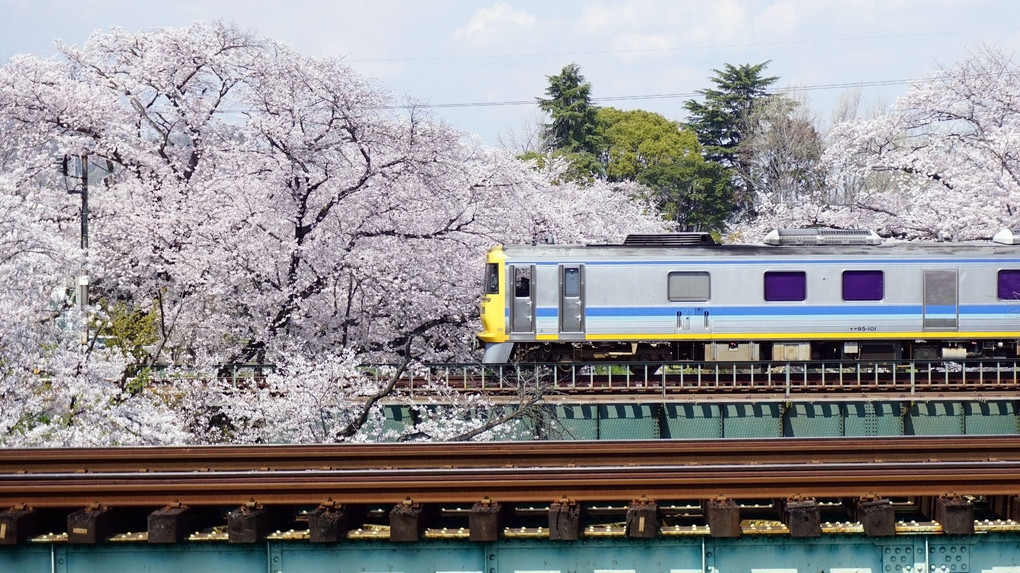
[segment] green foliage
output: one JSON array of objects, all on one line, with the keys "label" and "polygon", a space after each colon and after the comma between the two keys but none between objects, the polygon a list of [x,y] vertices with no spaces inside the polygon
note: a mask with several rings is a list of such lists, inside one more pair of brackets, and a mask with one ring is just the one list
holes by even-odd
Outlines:
[{"label": "green foliage", "polygon": [[554,158],[563,158],[567,160],[569,164],[569,168],[564,174],[563,178],[570,181],[585,182],[589,183],[598,178],[603,178],[605,174],[604,166],[595,154],[584,152],[575,152],[555,151],[550,155]]},{"label": "green foliage", "polygon": [[779,80],[778,76],[762,77],[762,72],[770,62],[766,61],[756,65],[746,64],[737,67],[726,63],[722,70],[713,70],[715,76],[710,79],[717,88],[697,91],[704,99],[703,103],[690,99],[683,105],[690,115],[688,124],[696,133],[704,148],[706,158],[729,167],[734,165],[736,151],[744,135],[742,127],[756,100],[769,96],[767,89]]},{"label": "green foliage", "polygon": [[534,151],[529,151],[517,156],[517,158],[523,161],[534,161],[539,169],[545,168],[546,164],[549,159],[548,155]]},{"label": "green foliage", "polygon": [[719,164],[705,161],[701,154],[701,147],[694,132],[686,129],[658,114],[641,110],[623,111],[612,108],[605,108],[599,111],[599,124],[605,136],[607,146],[605,156],[607,178],[612,181],[631,180],[640,182],[651,190],[649,199],[660,208],[668,219],[675,221],[682,230],[721,231],[732,210],[732,189],[729,172]]},{"label": "green foliage", "polygon": [[681,230],[718,232],[722,231],[733,211],[734,194],[729,170],[714,162],[702,161],[700,162],[666,163],[650,166],[640,173],[637,180],[651,190],[650,198],[662,211],[665,217],[676,222]]},{"label": "green foliage", "polygon": [[[9,437],[13,435],[26,435],[35,428],[53,423],[53,419],[51,413],[46,411],[33,412],[25,411],[14,423],[7,428],[4,434],[0,434],[0,443],[3,443],[5,435]],[[43,380],[32,392],[36,394],[42,394],[50,390],[51,386],[49,381]]]},{"label": "green foliage", "polygon": [[747,64],[736,66],[725,64],[722,70],[713,70],[715,76],[710,79],[716,87],[697,91],[704,98],[704,102],[689,100],[683,105],[690,115],[688,124],[697,134],[703,146],[706,159],[731,169],[735,188],[733,195],[736,210],[750,211],[754,203],[756,184],[749,175],[748,157],[740,153],[742,144],[749,134],[749,117],[754,109],[756,101],[770,97],[768,90],[779,78],[775,76],[763,77],[762,73],[770,62],[766,61],[755,65]]},{"label": "green foliage", "polygon": [[598,122],[606,144],[604,156],[606,176],[611,181],[636,180],[641,172],[648,167],[661,164],[677,164],[687,162],[701,162],[701,148],[695,133],[689,130],[681,130],[677,123],[670,121],[660,114],[641,110],[625,111],[614,108],[602,108],[598,114]]},{"label": "green foliage", "polygon": [[524,161],[534,161],[539,170],[544,169],[550,161],[561,159],[565,160],[568,166],[565,172],[554,183],[569,181],[583,183],[591,183],[597,178],[605,177],[604,167],[595,155],[584,152],[569,152],[556,150],[545,154],[534,152],[529,152],[519,155],[518,158]]},{"label": "green foliage", "polygon": [[564,178],[581,182],[603,176],[610,181],[637,181],[649,188],[649,199],[683,230],[720,232],[735,210],[735,205],[750,205],[754,186],[746,179],[738,195],[734,182],[749,170],[739,169],[741,157],[738,152],[755,101],[769,96],[766,90],[779,78],[761,76],[768,62],[734,67],[728,63],[712,80],[717,87],[700,91],[705,103],[687,101],[684,107],[692,114],[688,129],[658,114],[642,110],[626,111],[613,108],[600,108],[591,104],[591,85],[585,81],[576,63],[565,66],[559,75],[548,77],[547,99],[538,98],[539,107],[551,115],[551,123],[545,126],[544,137],[549,152],[543,156],[533,152],[521,158],[537,161],[540,167],[551,158],[566,158],[571,167]]},{"label": "green foliage", "polygon": [[104,340],[107,347],[119,350],[123,356],[129,360],[123,376],[126,391],[138,392],[147,374],[147,368],[151,359],[149,352],[146,348],[159,342],[158,310],[155,301],[149,309],[144,311],[133,308],[123,302],[119,301],[112,303],[103,299],[100,303],[109,318],[103,329]]},{"label": "green foliage", "polygon": [[546,90],[547,99],[537,98],[540,109],[551,115],[551,123],[546,125],[544,134],[548,150],[597,155],[601,149],[602,143],[597,124],[598,107],[591,103],[591,85],[585,81],[577,64],[573,63],[564,67],[559,75],[548,76],[549,86]]}]

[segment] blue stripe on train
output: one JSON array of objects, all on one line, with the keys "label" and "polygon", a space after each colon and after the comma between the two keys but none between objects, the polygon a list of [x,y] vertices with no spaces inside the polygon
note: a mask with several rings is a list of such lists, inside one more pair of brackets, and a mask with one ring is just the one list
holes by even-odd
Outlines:
[{"label": "blue stripe on train", "polygon": [[[590,306],[585,308],[585,315],[589,317],[618,318],[629,318],[675,316],[677,312],[691,313],[708,311],[713,317],[792,317],[857,316],[861,315],[874,316],[920,316],[922,312],[922,305],[862,305],[826,306],[810,305],[731,307],[699,306],[695,303],[687,303],[682,306],[662,307],[608,307]],[[992,316],[1015,315],[1020,322],[1020,308],[1015,304],[997,304],[993,305],[960,305],[959,314],[963,316]],[[927,305],[925,309],[928,314],[953,315],[957,314],[951,305]],[[558,309],[554,307],[537,307],[535,316],[546,318],[558,316]]]},{"label": "blue stripe on train", "polygon": [[506,264],[548,266],[571,265],[582,264],[589,267],[630,265],[637,266],[684,266],[754,265],[758,266],[773,265],[817,265],[836,264],[852,266],[854,269],[889,264],[909,264],[930,266],[943,264],[947,265],[968,264],[1020,264],[1020,259],[1007,257],[995,258],[933,258],[929,259],[891,258],[876,258],[868,261],[851,258],[809,259],[789,259],[778,256],[774,259],[770,258],[764,264],[761,258],[738,259],[725,257],[719,258],[698,257],[664,260],[604,260],[600,261],[580,260],[545,261],[530,261],[520,260],[508,261]]}]

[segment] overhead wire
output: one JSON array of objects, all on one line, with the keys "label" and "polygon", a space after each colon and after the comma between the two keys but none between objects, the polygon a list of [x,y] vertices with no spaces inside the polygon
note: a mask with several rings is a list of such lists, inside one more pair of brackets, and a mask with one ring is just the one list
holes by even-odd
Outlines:
[{"label": "overhead wire", "polygon": [[[350,63],[405,62],[483,59],[526,58],[587,55],[648,53],[708,49],[757,47],[782,45],[864,41],[958,34],[1012,30],[1017,30],[1016,25],[981,29],[864,36],[734,44],[686,46],[681,47],[620,50],[603,50],[480,55],[348,59]],[[847,89],[911,84],[917,79],[884,80],[798,86],[775,89],[772,93],[791,93],[838,89]],[[461,108],[535,105],[535,99],[477,102],[458,102],[417,104],[421,108]],[[592,97],[591,102],[611,102],[690,98],[698,96],[699,92],[679,92],[681,93],[650,94]],[[409,106],[386,106],[392,109],[404,108]]]},{"label": "overhead wire", "polygon": [[[804,91],[816,91],[836,89],[847,89],[896,85],[907,85],[918,80],[910,79],[898,79],[896,80],[884,80],[861,82],[853,82],[799,86],[793,86],[771,90],[771,93],[794,93]],[[415,104],[415,107],[436,109],[441,108],[460,108],[535,105],[536,99],[528,100],[514,100],[479,102],[423,103]],[[592,103],[665,99],[683,99],[696,97],[701,94],[694,92],[685,92],[658,94],[642,94],[613,96],[591,97]],[[389,109],[401,109],[409,106],[401,105],[385,106]]]}]

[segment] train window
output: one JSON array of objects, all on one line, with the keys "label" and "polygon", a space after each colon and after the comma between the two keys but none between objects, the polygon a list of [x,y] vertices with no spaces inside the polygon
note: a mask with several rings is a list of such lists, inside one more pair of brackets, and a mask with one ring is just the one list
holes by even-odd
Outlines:
[{"label": "train window", "polygon": [[998,298],[1001,300],[1013,300],[1020,299],[1020,270],[998,270]]},{"label": "train window", "polygon": [[514,278],[515,289],[515,297],[520,298],[530,298],[532,293],[531,290],[531,267],[514,267],[515,279]]},{"label": "train window", "polygon": [[576,298],[580,296],[580,268],[574,267],[566,267],[562,269],[563,275],[563,296],[565,297]]},{"label": "train window", "polygon": [[806,273],[801,271],[766,271],[764,275],[764,297],[766,301],[806,301]]},{"label": "train window", "polygon": [[486,265],[484,285],[484,294],[498,294],[499,290],[499,265],[496,263],[487,263]]},{"label": "train window", "polygon": [[688,302],[704,302],[710,299],[710,277],[708,272],[671,272],[668,276],[668,297],[669,301]]},{"label": "train window", "polygon": [[842,275],[842,297],[844,301],[878,301],[884,299],[884,271],[861,270],[863,271],[844,271]]}]

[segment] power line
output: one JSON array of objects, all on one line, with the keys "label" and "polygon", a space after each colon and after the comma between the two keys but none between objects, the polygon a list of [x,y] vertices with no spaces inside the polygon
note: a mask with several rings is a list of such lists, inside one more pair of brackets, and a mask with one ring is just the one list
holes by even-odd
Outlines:
[{"label": "power line", "polygon": [[[794,93],[804,91],[818,91],[836,89],[846,89],[902,85],[909,85],[917,80],[879,80],[877,81],[837,83],[805,86],[795,86],[773,90],[773,93]],[[534,99],[528,100],[515,100],[480,102],[461,102],[426,104],[419,104],[414,107],[435,109],[448,108],[492,107],[509,106],[536,105]],[[649,94],[592,97],[591,101],[595,103],[604,102],[632,101],[664,99],[688,99],[698,96],[699,92],[679,92],[681,93]],[[404,109],[409,106],[395,105],[386,107],[386,109]]]},{"label": "power line", "polygon": [[[551,52],[453,56],[439,56],[349,59],[347,63],[395,62],[473,60],[575,56],[582,55],[652,53],[708,49],[739,48],[880,40],[963,34],[982,33],[1016,30],[1016,25],[977,29],[883,35],[853,36],[834,38],[731,44],[700,45],[669,48]],[[814,91],[876,87],[896,85],[908,85],[916,81],[903,79],[813,85],[777,89],[772,93],[791,93],[803,91]],[[433,109],[499,107],[535,105],[535,99],[477,102],[454,102],[418,105],[417,107]],[[663,99],[686,99],[698,96],[698,92],[683,92],[681,93],[650,94],[592,97],[593,102],[637,101]],[[396,105],[384,107],[388,109],[404,109],[409,106]]]}]

